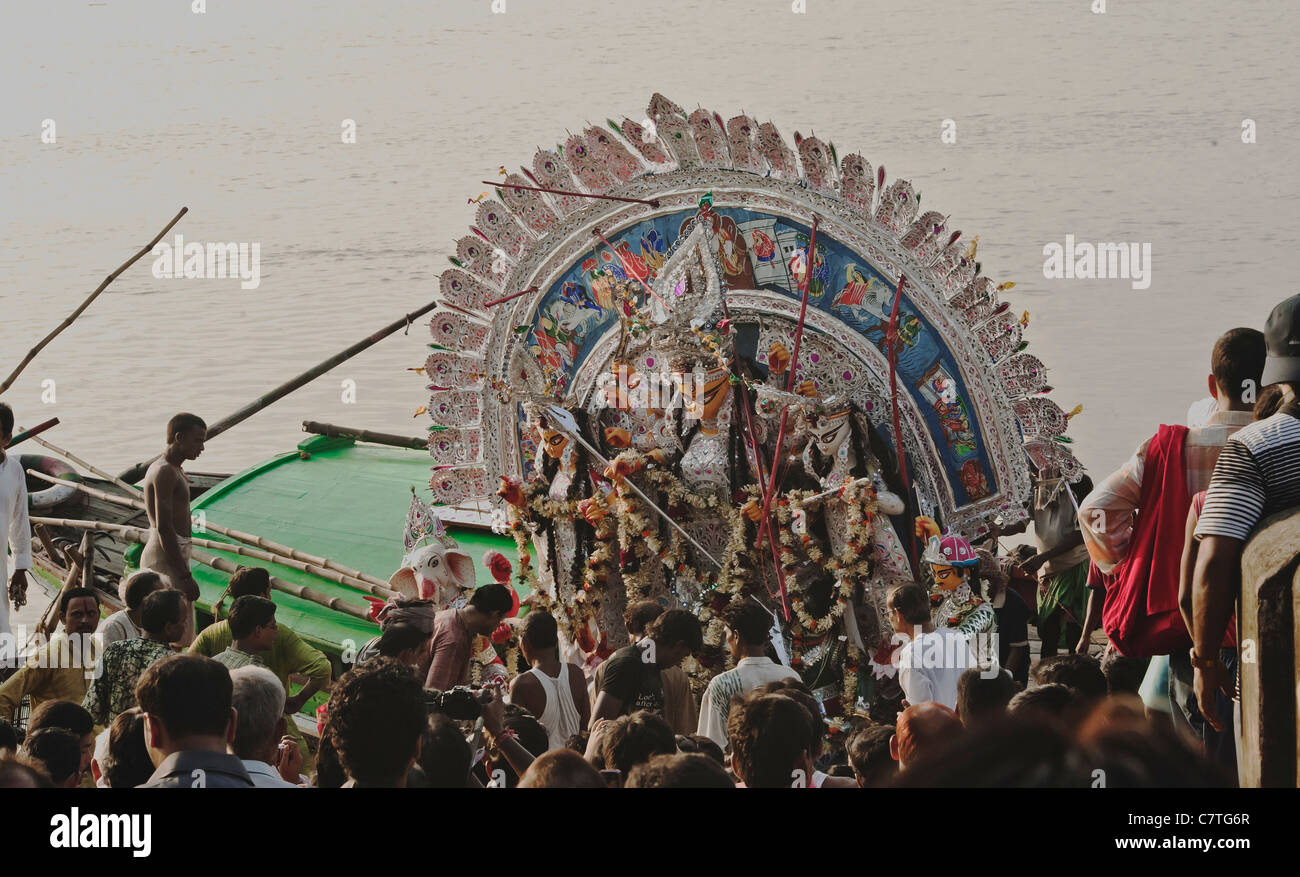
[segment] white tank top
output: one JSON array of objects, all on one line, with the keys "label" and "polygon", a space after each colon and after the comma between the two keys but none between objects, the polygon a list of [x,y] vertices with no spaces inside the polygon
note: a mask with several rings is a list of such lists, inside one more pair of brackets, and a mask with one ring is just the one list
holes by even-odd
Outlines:
[{"label": "white tank top", "polygon": [[580,716],[571,692],[569,678],[569,664],[562,663],[559,678],[552,678],[538,668],[534,668],[529,671],[540,683],[546,695],[546,704],[542,715],[538,717],[548,734],[549,749],[553,750],[565,747],[569,738],[580,731]]}]

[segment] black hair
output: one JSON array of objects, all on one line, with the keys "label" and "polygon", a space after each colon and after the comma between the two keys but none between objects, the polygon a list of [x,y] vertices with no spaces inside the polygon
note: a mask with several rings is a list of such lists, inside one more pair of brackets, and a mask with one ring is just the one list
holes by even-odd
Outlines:
[{"label": "black hair", "polygon": [[164,634],[166,626],[183,620],[187,602],[184,596],[180,591],[170,588],[162,588],[147,595],[141,604],[141,625],[146,632],[152,636],[160,636]]},{"label": "black hair", "polygon": [[23,745],[24,754],[40,762],[56,786],[61,786],[81,769],[81,742],[79,736],[73,732],[64,728],[47,726],[27,735]]},{"label": "black hair", "polygon": [[235,600],[229,614],[229,629],[234,640],[239,640],[252,635],[258,628],[269,624],[274,619],[276,608],[274,602],[264,597],[247,595]]},{"label": "black hair", "polygon": [[1123,693],[1138,694],[1150,661],[1149,658],[1125,657],[1117,651],[1111,650],[1101,658],[1100,667],[1106,679],[1108,693],[1113,695]]},{"label": "black hair", "polygon": [[502,584],[494,583],[479,587],[470,598],[468,605],[485,614],[502,613],[507,613],[513,608],[513,599],[508,588]]},{"label": "black hair", "polygon": [[521,634],[522,640],[528,644],[531,649],[541,649],[556,648],[558,644],[558,625],[555,618],[547,612],[538,610],[531,610],[524,619]]},{"label": "black hair", "polygon": [[126,583],[123,596],[128,610],[132,611],[139,610],[146,596],[154,591],[165,586],[160,575],[152,570],[141,570],[130,577]]},{"label": "black hair", "polygon": [[270,591],[270,575],[267,569],[260,567],[240,567],[229,579],[228,590],[231,597],[235,599],[248,595],[263,596]]},{"label": "black hair", "polygon": [[411,669],[392,659],[380,657],[354,668],[343,675],[335,686],[327,706],[327,730],[340,762],[351,778],[362,784],[378,784],[389,783],[402,776],[415,756],[420,739],[427,725],[427,712],[422,685]]},{"label": "black hair", "polygon": [[1228,331],[1215,342],[1211,358],[1211,368],[1218,386],[1228,393],[1233,403],[1242,403],[1244,394],[1249,391],[1252,396],[1258,393],[1267,353],[1265,338],[1262,332],[1251,328],[1235,328]]},{"label": "black hair", "polygon": [[65,615],[72,600],[87,597],[94,599],[98,605],[100,601],[99,596],[97,592],[90,588],[76,587],[65,590],[59,600],[59,616]]},{"label": "black hair", "polygon": [[377,646],[380,656],[390,658],[397,658],[401,652],[417,647],[427,642],[432,637],[432,633],[412,624],[401,622],[389,624],[384,630],[378,640]]},{"label": "black hair", "polygon": [[734,783],[722,765],[707,755],[695,753],[658,754],[649,760],[633,767],[628,776],[624,788],[734,788]]},{"label": "black hair", "polygon": [[0,401],[0,435],[8,437],[12,437],[14,422],[14,415],[11,407],[6,403]]},{"label": "black hair", "polygon": [[784,694],[761,694],[747,698],[732,707],[728,721],[728,736],[736,771],[748,788],[789,788],[794,784],[793,769],[800,759],[812,751],[814,743],[805,708]]},{"label": "black hair", "polygon": [[472,753],[468,742],[454,721],[440,713],[429,716],[423,735],[419,764],[430,787],[439,788],[467,788],[472,758]]},{"label": "black hair", "polygon": [[1054,681],[1017,693],[1008,704],[1008,714],[1018,717],[1035,716],[1049,720],[1062,720],[1078,709],[1080,698],[1078,692],[1066,685]]},{"label": "black hair", "polygon": [[[91,714],[78,703],[70,701],[45,701],[31,713],[27,729],[29,734],[44,727],[60,727],[70,731],[81,738],[94,732],[94,722]],[[0,749],[4,745],[0,743]]]},{"label": "black hair", "polygon": [[623,614],[623,620],[629,634],[639,637],[644,635],[649,624],[665,611],[663,606],[654,600],[644,599],[635,601],[627,605]]},{"label": "black hair", "polygon": [[703,755],[712,759],[725,767],[726,761],[724,750],[713,739],[705,735],[697,734],[685,735],[679,734],[675,737],[679,753]]},{"label": "black hair", "polygon": [[166,427],[167,433],[165,442],[170,443],[175,435],[197,428],[207,429],[206,424],[201,418],[194,414],[182,412],[175,415],[169,420]]},{"label": "black hair", "polygon": [[672,728],[664,718],[657,713],[642,710],[615,719],[603,733],[599,746],[601,756],[606,769],[618,769],[627,777],[632,768],[658,754],[672,754],[676,752],[676,741]]},{"label": "black hair", "polygon": [[893,725],[873,724],[859,729],[849,740],[846,747],[848,758],[854,774],[862,786],[867,787],[887,781],[897,774],[898,767],[890,752],[890,741],[896,731]]},{"label": "black hair", "polygon": [[889,593],[887,600],[887,608],[896,609],[907,623],[915,625],[923,625],[931,621],[929,597],[925,589],[915,584],[906,584],[898,587]]},{"label": "black hair", "polygon": [[769,632],[772,626],[772,617],[764,607],[748,598],[741,601],[731,603],[723,610],[722,615],[727,627],[737,634],[741,641],[750,646],[761,645],[769,641]]},{"label": "black hair", "polygon": [[141,785],[149,781],[155,769],[150,757],[145,738],[144,713],[139,707],[133,707],[118,714],[110,725],[107,753],[101,763],[101,771],[109,788],[129,788]]},{"label": "black hair", "polygon": [[1061,683],[1070,687],[1086,698],[1102,698],[1108,693],[1107,681],[1098,660],[1089,656],[1080,654],[1063,654],[1049,657],[1041,660],[1034,669],[1034,678],[1037,683]]},{"label": "black hair", "polygon": [[1017,692],[1017,685],[1007,669],[1000,669],[992,678],[985,678],[980,668],[972,667],[962,673],[958,681],[957,712],[964,726],[969,727],[975,724],[1004,716],[1008,704]]},{"label": "black hair", "polygon": [[137,682],[135,691],[138,704],[151,718],[161,722],[170,736],[176,738],[198,735],[205,736],[224,736],[231,718],[232,684],[227,667],[212,659],[196,655],[184,654],[165,657],[146,668]]},{"label": "black hair", "polygon": [[683,609],[670,609],[653,620],[647,627],[646,634],[652,638],[660,645],[681,644],[687,646],[692,654],[700,652],[703,646],[703,630],[700,620],[692,613]]}]

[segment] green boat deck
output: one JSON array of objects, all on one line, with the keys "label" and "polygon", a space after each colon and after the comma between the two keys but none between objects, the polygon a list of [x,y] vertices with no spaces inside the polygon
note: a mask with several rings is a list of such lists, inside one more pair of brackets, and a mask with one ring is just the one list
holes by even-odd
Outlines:
[{"label": "green boat deck", "polygon": [[[413,487],[424,501],[429,501],[430,457],[422,451],[357,442],[351,439],[316,436],[300,442],[296,451],[282,454],[227,479],[201,496],[192,506],[193,512],[220,526],[252,534],[354,568],[385,580],[399,567],[403,553],[403,535]],[[337,658],[349,645],[358,648],[378,633],[378,626],[279,590],[273,592],[278,623],[288,626],[314,646]],[[360,589],[323,579],[311,573],[254,558],[208,548],[202,549],[239,565],[265,567],[275,576],[364,608],[369,606]],[[447,524],[448,531],[474,560],[479,585],[493,581],[480,559],[486,550],[495,548],[514,561],[515,545],[511,538],[482,529]],[[191,565],[200,589],[197,609],[209,614],[226,589],[228,575],[196,562]],[[136,544],[126,553],[126,573],[137,568],[142,547]],[[202,533],[196,525],[195,535],[216,541],[235,542],[214,533]],[[221,617],[230,609],[228,598]]]}]

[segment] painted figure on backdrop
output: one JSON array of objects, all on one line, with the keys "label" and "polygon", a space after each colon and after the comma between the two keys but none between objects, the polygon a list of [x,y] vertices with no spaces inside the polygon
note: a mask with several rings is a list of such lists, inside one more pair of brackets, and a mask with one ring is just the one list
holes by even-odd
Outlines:
[{"label": "painted figure on backdrop", "polygon": [[777,256],[776,247],[771,238],[765,233],[758,229],[752,229],[751,235],[752,250],[756,259],[760,264],[768,265],[774,262]]}]

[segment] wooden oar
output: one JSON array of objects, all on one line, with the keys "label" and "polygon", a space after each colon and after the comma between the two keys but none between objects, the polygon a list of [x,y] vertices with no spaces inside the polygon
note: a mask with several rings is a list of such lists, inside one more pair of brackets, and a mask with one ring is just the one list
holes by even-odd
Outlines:
[{"label": "wooden oar", "polygon": [[359,441],[420,450],[428,450],[428,439],[376,432],[312,421],[303,421],[302,426],[303,432],[331,437],[349,438]]},{"label": "wooden oar", "polygon": [[[272,587],[337,611],[365,620],[370,621],[369,608],[348,603],[340,598],[328,596],[311,588],[286,581],[274,576],[269,576]],[[117,533],[123,540],[142,543],[147,539],[146,531],[139,528],[91,520],[59,519],[38,518],[33,520],[49,525],[81,528],[87,531],[83,540],[83,547],[90,538],[92,531],[98,530]],[[192,551],[192,559],[226,574],[234,574],[240,567],[228,560],[200,551]],[[195,540],[196,544],[201,541],[212,545],[211,540]],[[226,546],[222,545],[220,550],[226,550]]]},{"label": "wooden oar", "polygon": [[[387,588],[389,583],[376,577],[348,567],[326,558],[316,556],[266,539],[262,537],[214,524],[205,518],[198,519],[201,530],[211,531],[282,556],[284,558],[315,564],[369,584]],[[51,483],[72,486],[90,496],[145,511],[145,504],[140,500],[99,490],[80,483],[62,480],[34,470],[27,470],[28,474]]]},{"label": "wooden oar", "polygon": [[181,218],[189,209],[183,206],[173,219],[156,235],[154,239],[111,274],[58,326],[29,351],[26,356],[0,386],[0,394],[4,393],[12,384],[26,367],[40,352],[49,343],[76,320],[103,291],[111,283],[122,273],[153,248],[158,242]]},{"label": "wooden oar", "polygon": [[35,438],[38,434],[47,430],[60,423],[59,418],[53,418],[41,423],[29,430],[22,431],[20,426],[20,432],[13,437],[6,448],[10,448],[28,439],[34,439],[40,442],[41,440]]},{"label": "wooden oar", "polygon": [[[402,596],[398,591],[372,584],[308,563],[296,560],[244,545],[224,542],[192,536],[192,543],[197,546],[259,559],[308,573],[335,583],[348,586],[386,599]],[[41,517],[31,517],[32,523],[48,526],[74,528],[116,533],[141,534],[143,542],[147,537],[147,529],[133,526],[100,521]]]},{"label": "wooden oar", "polygon": [[[277,387],[218,422],[208,427],[206,438],[209,440],[234,426],[283,397],[404,327],[409,327],[415,319],[431,311],[439,305],[439,301],[435,300],[421,308],[405,315],[287,382]],[[123,480],[134,483],[142,478],[151,464],[163,455],[159,454],[149,460],[137,464],[120,475]]]}]

